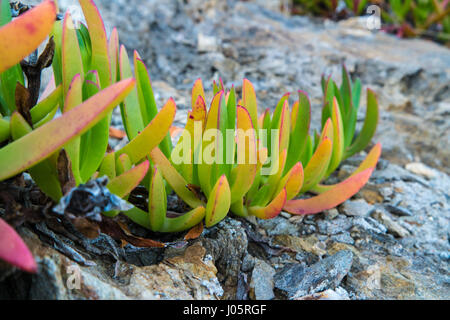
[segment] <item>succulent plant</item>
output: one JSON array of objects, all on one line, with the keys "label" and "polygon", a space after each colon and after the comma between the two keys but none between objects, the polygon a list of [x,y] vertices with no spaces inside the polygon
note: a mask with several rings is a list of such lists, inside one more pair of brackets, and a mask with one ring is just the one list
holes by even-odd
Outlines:
[{"label": "succulent plant", "polygon": [[[336,206],[355,194],[368,180],[379,158],[381,146],[376,144],[356,171],[346,180],[336,185],[325,185],[321,184],[339,165],[342,160],[364,149],[373,137],[378,119],[378,107],[374,93],[368,89],[367,100],[367,116],[359,135],[355,138],[356,119],[359,103],[361,86],[358,79],[353,84],[344,66],[343,71],[343,82],[340,88],[329,78],[323,81],[324,90],[323,125],[321,134],[309,135],[310,103],[306,93],[298,91],[298,99],[290,110],[288,100],[290,94],[285,94],[278,103],[272,116],[268,108],[258,119],[256,95],[250,80],[243,80],[243,97],[237,104],[235,89],[225,90],[222,83],[213,85],[214,96],[208,111],[206,107],[203,85],[200,79],[196,81],[192,90],[192,109],[188,114],[186,125],[169,159],[157,147],[151,151],[150,157],[154,165],[148,188],[149,194],[148,211],[136,207],[124,214],[143,226],[159,232],[174,232],[192,227],[203,220],[208,228],[220,221],[230,212],[243,217],[252,215],[264,219],[273,218],[283,210],[295,214],[313,214]],[[167,214],[167,188],[166,183],[192,211],[176,217]],[[293,199],[308,191],[320,194],[308,199]]]},{"label": "succulent plant", "polygon": [[[116,29],[107,37],[101,16],[92,0],[79,0],[87,22],[76,29],[69,12],[60,20],[55,22],[56,10],[53,1],[46,1],[11,20],[8,1],[2,0],[0,16],[0,44],[0,144],[0,182],[27,170],[38,187],[54,201],[58,201],[73,188],[94,178],[108,176],[107,189],[132,204],[132,209],[122,212],[133,221],[151,230],[161,232],[176,232],[186,230],[204,222],[208,228],[221,221],[230,212],[241,217],[254,216],[263,219],[273,218],[283,210],[295,214],[313,214],[338,205],[356,193],[368,180],[376,164],[381,151],[380,144],[375,145],[358,168],[349,178],[335,185],[322,184],[338,167],[341,161],[366,148],[375,133],[378,117],[378,107],[375,94],[368,89],[366,119],[359,134],[355,136],[361,89],[360,80],[353,82],[344,66],[340,88],[331,78],[322,77],[323,99],[321,132],[310,133],[311,106],[306,92],[298,91],[298,100],[289,106],[289,93],[282,96],[272,115],[269,109],[259,116],[256,93],[251,82],[245,78],[242,87],[242,98],[238,99],[235,88],[226,89],[221,81],[213,84],[213,97],[208,109],[202,81],[198,79],[193,85],[190,111],[182,133],[174,147],[169,133],[176,113],[175,101],[170,98],[158,112],[147,68],[137,52],[133,53],[132,66],[124,45],[119,46],[119,37]],[[36,265],[29,250],[13,229],[0,219],[0,258],[30,272],[36,271]],[[129,142],[117,151],[108,150],[108,144],[112,109],[118,105]],[[51,65],[54,75],[39,99],[40,71]],[[149,192],[146,208],[129,197],[139,184]],[[168,211],[168,198],[174,192],[181,201],[181,212]],[[38,58],[37,47],[49,35],[49,43]],[[121,212],[116,210],[103,213],[111,219]],[[307,199],[303,196],[306,192],[318,194]]]}]

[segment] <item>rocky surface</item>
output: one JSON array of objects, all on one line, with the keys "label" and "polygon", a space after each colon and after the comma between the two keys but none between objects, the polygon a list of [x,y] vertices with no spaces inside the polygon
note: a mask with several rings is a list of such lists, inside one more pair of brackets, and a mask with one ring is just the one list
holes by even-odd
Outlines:
[{"label": "rocky surface", "polygon": [[[323,72],[339,80],[341,63],[345,63],[353,76],[360,77],[364,86],[374,89],[380,99],[381,115],[375,141],[381,141],[383,148],[382,157],[368,184],[352,199],[336,208],[313,216],[292,217],[285,212],[271,221],[228,218],[183,248],[153,249],[122,248],[106,238],[93,245],[109,253],[99,257],[79,245],[68,259],[67,240],[60,236],[61,242],[49,244],[38,231],[20,230],[39,261],[40,273],[33,277],[0,265],[0,297],[14,298],[83,299],[173,299],[177,298],[194,299],[450,299],[449,255],[450,187],[449,169],[450,49],[422,40],[403,40],[378,32],[367,31],[360,20],[348,20],[337,23],[303,17],[288,17],[277,11],[273,1],[170,0],[141,2],[137,0],[117,1],[96,0],[109,29],[117,25],[121,41],[130,49],[137,49],[148,65],[159,106],[172,95],[178,106],[176,122],[184,123],[190,99],[189,92],[194,80],[201,77],[206,85],[220,76],[227,86],[235,84],[239,92],[242,78],[249,78],[257,90],[259,109],[273,108],[283,93],[300,89],[309,93],[313,106],[313,127],[319,125],[321,92],[320,77]],[[342,164],[335,177],[344,178],[358,165],[364,155],[357,155]],[[81,289],[68,289],[73,283],[73,270],[80,270]],[[71,2],[59,0],[63,6]]]}]

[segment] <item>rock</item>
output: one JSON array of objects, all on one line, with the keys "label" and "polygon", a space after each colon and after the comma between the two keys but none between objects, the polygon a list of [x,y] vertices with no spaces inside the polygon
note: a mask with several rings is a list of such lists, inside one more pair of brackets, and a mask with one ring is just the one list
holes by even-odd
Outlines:
[{"label": "rock", "polygon": [[217,40],[215,37],[207,36],[201,33],[199,33],[197,39],[197,50],[200,52],[217,51],[218,47]]},{"label": "rock", "polygon": [[387,230],[395,236],[400,237],[407,237],[409,234],[408,230],[407,230],[401,226],[385,213],[383,211],[379,210],[375,210],[375,211],[372,215],[372,216],[384,225],[386,226]]},{"label": "rock", "polygon": [[344,233],[333,235],[330,238],[330,240],[337,242],[345,243],[353,245],[355,241],[354,240],[351,236],[349,232],[344,232]]},{"label": "rock", "polygon": [[294,300],[349,300],[349,298],[348,294],[345,289],[341,288],[342,287],[337,287],[335,290],[329,289],[325,291],[297,298]]},{"label": "rock", "polygon": [[204,230],[205,238],[201,239],[202,244],[206,249],[208,254],[213,257],[214,263],[218,270],[218,278],[223,287],[224,291],[223,299],[235,299],[238,278],[244,258],[247,254],[248,241],[245,229],[239,221],[228,217],[212,228]]},{"label": "rock", "polygon": [[309,252],[321,257],[327,253],[324,249],[325,245],[323,243],[319,242],[316,236],[301,237],[297,237],[288,235],[279,235],[275,237],[275,243],[282,245],[298,252],[303,251]]},{"label": "rock", "polygon": [[273,278],[275,274],[275,270],[271,266],[265,262],[257,258],[252,274],[250,284],[250,295],[251,299],[256,300],[272,300],[275,296],[273,291],[274,285]]},{"label": "rock", "polygon": [[[0,296],[7,298],[32,299],[88,299],[93,300],[132,299],[218,299],[223,294],[223,290],[216,276],[217,271],[210,256],[206,255],[206,250],[198,243],[188,247],[183,255],[167,259],[160,263],[150,266],[141,267],[130,265],[126,263],[99,263],[94,266],[81,266],[75,263],[59,252],[42,244],[30,231],[22,235],[35,256],[39,266],[38,274],[29,276],[22,273],[12,275],[0,284]],[[9,296],[7,292],[14,292],[13,297]]]},{"label": "rock", "polygon": [[405,169],[415,174],[417,174],[425,177],[428,179],[434,179],[438,176],[438,172],[422,163],[418,162],[412,162],[414,163],[409,163],[405,165]]},{"label": "rock", "polygon": [[353,224],[354,228],[352,229],[356,228],[365,231],[369,231],[377,233],[386,233],[387,229],[384,225],[369,217],[361,218],[363,217],[358,217],[353,220]]},{"label": "rock", "polygon": [[349,218],[339,215],[341,216],[339,216],[332,220],[319,220],[317,223],[319,233],[328,235],[332,235],[336,234],[341,233],[348,230],[352,226],[352,222]]},{"label": "rock", "polygon": [[339,285],[344,277],[349,271],[352,264],[353,256],[352,252],[347,250],[342,250],[331,256],[321,260],[315,264],[309,267],[304,267],[299,264],[289,264],[275,274],[275,287],[291,299],[297,298],[323,291],[329,289],[334,289]]},{"label": "rock", "polygon": [[262,226],[267,232],[268,236],[274,236],[282,234],[298,235],[299,231],[298,227],[293,223],[291,221],[279,216],[275,217],[276,218],[266,220],[258,219],[257,221],[258,225]]},{"label": "rock", "polygon": [[409,210],[406,208],[398,206],[395,206],[390,204],[386,204],[385,207],[390,213],[399,216],[413,216],[413,213]]},{"label": "rock", "polygon": [[325,217],[329,220],[331,220],[335,218],[339,215],[339,211],[335,208],[331,208],[333,209],[326,210],[325,213]]},{"label": "rock", "polygon": [[356,200],[345,201],[340,207],[341,210],[345,215],[350,216],[368,216],[373,209],[373,206],[367,203],[364,199],[358,199]]},{"label": "rock", "polygon": [[126,290],[127,295],[139,299],[193,299],[197,300],[216,299],[220,298],[223,294],[223,290],[216,276],[217,270],[213,263],[211,256],[205,255],[206,250],[198,243],[187,248],[183,256],[179,256],[167,259],[162,264],[139,268],[133,272]]}]

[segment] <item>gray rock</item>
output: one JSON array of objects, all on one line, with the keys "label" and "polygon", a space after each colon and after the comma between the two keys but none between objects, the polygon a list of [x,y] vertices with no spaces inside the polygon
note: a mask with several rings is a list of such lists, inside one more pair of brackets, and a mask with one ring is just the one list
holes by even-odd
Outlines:
[{"label": "gray rock", "polygon": [[400,216],[412,216],[413,214],[411,211],[406,208],[389,204],[386,204],[385,207],[389,212],[395,215]]},{"label": "gray rock", "polygon": [[381,223],[386,226],[387,230],[395,236],[400,237],[405,237],[409,235],[409,232],[399,224],[396,222],[390,217],[387,214],[380,210],[375,210],[375,212],[371,215]]},{"label": "gray rock", "polygon": [[250,297],[254,300],[272,300],[275,296],[273,291],[274,285],[273,278],[275,274],[275,270],[271,266],[265,262],[257,258],[252,274],[250,284]]},{"label": "gray rock", "polygon": [[352,224],[352,220],[351,219],[344,216],[339,216],[332,220],[319,220],[317,223],[319,233],[328,235],[332,235],[344,232],[351,228]]},{"label": "gray rock", "polygon": [[296,298],[330,289],[334,289],[340,284],[342,280],[349,271],[353,260],[353,253],[348,250],[342,250],[331,256],[321,260],[315,264],[309,267],[305,267],[299,264],[290,264],[285,267],[276,273],[275,278],[275,287],[291,299]]},{"label": "gray rock", "polygon": [[369,204],[363,199],[358,199],[356,200],[352,200],[344,202],[340,207],[341,210],[345,215],[350,216],[368,216],[373,209],[373,206]]}]

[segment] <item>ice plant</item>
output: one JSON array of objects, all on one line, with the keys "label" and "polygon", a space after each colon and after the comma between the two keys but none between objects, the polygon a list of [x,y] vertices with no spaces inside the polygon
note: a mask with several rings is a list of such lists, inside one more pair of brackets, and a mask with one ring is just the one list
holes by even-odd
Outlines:
[{"label": "ice plant", "polygon": [[[341,161],[366,148],[375,133],[378,117],[378,107],[375,94],[368,89],[366,118],[360,132],[355,136],[361,89],[359,80],[352,82],[348,73],[343,67],[341,87],[330,78],[322,78],[323,100],[321,132],[309,133],[311,108],[307,94],[298,90],[298,100],[289,106],[290,93],[281,97],[272,115],[269,109],[259,116],[255,90],[249,80],[243,79],[241,100],[233,87],[228,91],[221,81],[213,84],[213,99],[207,104],[201,79],[195,82],[192,90],[191,107],[185,127],[174,148],[169,133],[176,111],[175,101],[171,99],[158,111],[146,65],[135,50],[130,62],[125,46],[120,46],[116,29],[107,37],[101,16],[92,0],[79,0],[87,23],[76,28],[68,12],[61,21],[55,21],[55,4],[51,1],[46,1],[12,21],[8,1],[2,0],[0,15],[0,59],[0,156],[0,182],[27,170],[40,189],[56,202],[72,188],[100,175],[109,177],[108,190],[132,203],[135,207],[123,213],[136,223],[157,232],[178,232],[203,222],[208,228],[221,221],[230,212],[241,217],[254,216],[263,219],[273,218],[283,210],[296,214],[313,214],[338,205],[356,193],[367,182],[380,156],[381,146],[376,144],[354,173],[345,180],[335,185],[322,184],[338,167]],[[0,219],[0,258],[30,272],[36,271],[34,260],[23,242],[13,229]],[[112,109],[119,104],[123,122],[129,142],[118,150],[107,152]],[[53,70],[52,80],[39,101],[40,71],[51,65]],[[146,207],[134,201],[130,194],[140,184],[149,191]],[[167,199],[173,191],[181,201],[182,212],[172,212]],[[25,60],[50,33],[49,43],[41,55]],[[309,198],[295,199],[307,192],[318,194]],[[107,217],[115,217],[120,211],[103,212]],[[59,110],[62,116],[54,118]]]},{"label": "ice plant", "polygon": [[[204,220],[207,227],[214,225],[224,218],[229,210],[236,215],[245,217],[251,215],[264,219],[272,218],[279,214],[283,209],[293,214],[312,214],[334,207],[354,195],[368,180],[378,160],[381,150],[380,144],[375,145],[357,170],[346,180],[336,185],[325,185],[321,184],[339,165],[341,161],[366,147],[374,134],[378,118],[378,108],[375,96],[372,91],[368,91],[367,117],[361,131],[355,139],[356,118],[361,90],[359,81],[352,83],[347,72],[343,67],[343,83],[339,89],[332,79],[323,80],[324,94],[323,120],[324,124],[321,133],[309,134],[310,104],[308,97],[303,91],[298,91],[298,99],[290,110],[288,93],[281,98],[272,115],[268,110],[258,118],[256,94],[250,81],[244,79],[242,99],[237,103],[235,89],[225,90],[222,83],[213,85],[214,96],[208,110],[206,106],[203,85],[200,79],[196,81],[192,90],[192,109],[188,114],[187,123],[177,144],[168,158],[158,147],[152,150],[150,157],[154,165],[148,186],[149,195],[148,210],[135,208],[124,213],[137,223],[155,231],[168,232],[185,230]],[[181,215],[167,214],[167,190],[173,190],[191,210]],[[308,191],[320,194],[308,199],[293,199]]]}]

